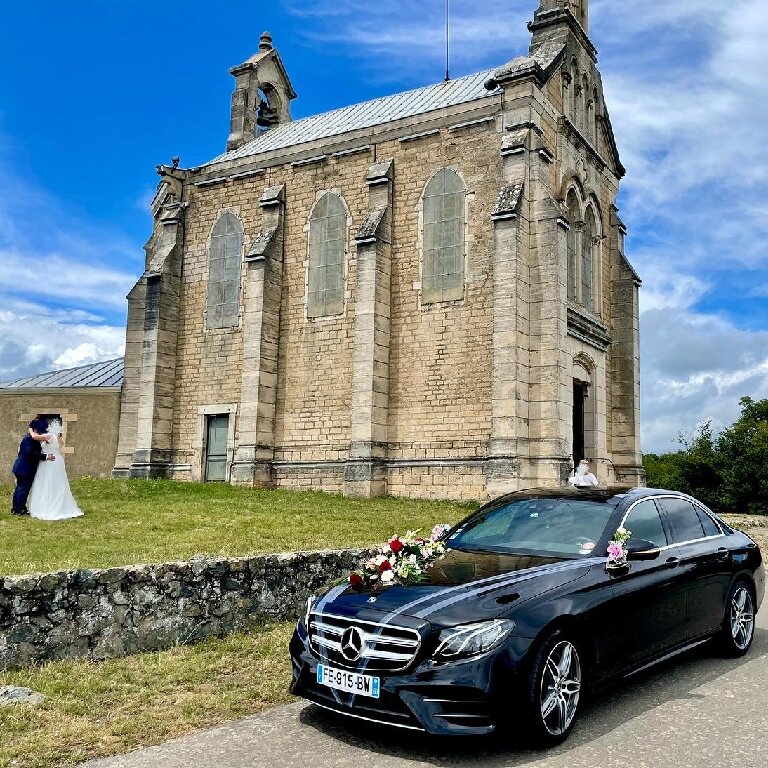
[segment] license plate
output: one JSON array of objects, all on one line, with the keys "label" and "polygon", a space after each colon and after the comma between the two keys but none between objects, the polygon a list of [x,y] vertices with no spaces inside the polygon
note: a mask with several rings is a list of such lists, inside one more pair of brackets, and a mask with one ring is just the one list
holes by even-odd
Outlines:
[{"label": "license plate", "polygon": [[380,677],[365,675],[337,669],[320,664],[317,667],[317,680],[318,684],[358,695],[379,698],[380,692]]}]

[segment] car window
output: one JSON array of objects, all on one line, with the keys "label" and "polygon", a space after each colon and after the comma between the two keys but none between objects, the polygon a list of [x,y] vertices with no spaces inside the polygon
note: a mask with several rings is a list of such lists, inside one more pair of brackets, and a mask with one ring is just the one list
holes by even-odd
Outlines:
[{"label": "car window", "polygon": [[545,498],[516,500],[485,511],[471,518],[458,528],[447,540],[449,548],[501,552],[534,552],[538,554],[584,556],[591,554],[605,531],[609,519],[615,507],[613,503],[597,501],[565,498]]},{"label": "car window", "polygon": [[703,538],[705,534],[694,505],[683,499],[664,498],[663,503],[672,530],[673,544]]},{"label": "car window", "polygon": [[697,514],[706,536],[713,536],[720,535],[721,531],[713,520],[704,511],[697,507]]},{"label": "car window", "polygon": [[654,502],[649,498],[636,504],[629,513],[623,526],[630,531],[632,536],[653,542],[658,547],[663,547],[668,543],[659,512]]}]

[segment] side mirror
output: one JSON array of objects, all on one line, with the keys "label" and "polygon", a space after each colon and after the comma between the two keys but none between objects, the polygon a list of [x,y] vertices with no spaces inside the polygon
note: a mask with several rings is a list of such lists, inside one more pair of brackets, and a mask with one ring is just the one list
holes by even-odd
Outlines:
[{"label": "side mirror", "polygon": [[634,560],[639,561],[656,559],[660,554],[660,548],[653,542],[642,538],[632,537],[626,542],[627,560]]}]

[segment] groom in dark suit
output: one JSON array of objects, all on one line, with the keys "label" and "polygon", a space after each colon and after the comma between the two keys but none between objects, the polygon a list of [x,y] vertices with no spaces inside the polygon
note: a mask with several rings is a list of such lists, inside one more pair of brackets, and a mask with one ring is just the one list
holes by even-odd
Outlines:
[{"label": "groom in dark suit", "polygon": [[44,419],[35,419],[29,423],[30,431],[21,441],[17,458],[14,463],[12,471],[16,478],[16,487],[14,491],[12,505],[12,515],[24,515],[29,514],[26,506],[29,493],[31,488],[40,462],[55,459],[54,455],[47,455],[42,452],[41,442],[48,429],[48,422]]}]

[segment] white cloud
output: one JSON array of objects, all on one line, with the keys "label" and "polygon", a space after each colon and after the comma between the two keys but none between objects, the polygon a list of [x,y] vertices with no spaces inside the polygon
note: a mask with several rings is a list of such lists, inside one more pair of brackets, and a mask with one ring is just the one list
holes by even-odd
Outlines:
[{"label": "white cloud", "polygon": [[676,449],[675,438],[678,433],[693,434],[700,423],[710,421],[717,430],[731,423],[739,416],[739,398],[746,394],[756,399],[768,398],[768,331],[752,331],[739,329],[723,317],[690,312],[668,306],[644,312],[641,325],[642,409],[642,443],[644,451],[657,453]]},{"label": "white cloud", "polygon": [[[63,369],[101,361],[124,354],[124,346],[121,342],[116,345],[99,345],[93,342],[83,342],[75,347],[64,350],[53,362],[54,369]],[[101,336],[105,336],[104,329],[99,329],[102,331]],[[113,338],[113,342],[118,340]]]},{"label": "white cloud", "polygon": [[124,339],[125,296],[140,273],[143,262],[143,252],[120,233],[96,224],[71,210],[40,187],[26,180],[11,164],[8,139],[0,135],[0,308],[0,381],[7,381],[52,369],[112,358],[122,354]]},{"label": "white cloud", "polygon": [[78,312],[69,316],[63,311],[50,312],[43,307],[32,311],[17,312],[7,311],[0,312],[0,381],[5,382],[47,371],[115,358],[124,354],[125,329],[122,325],[98,324],[88,324],[77,321]]}]

